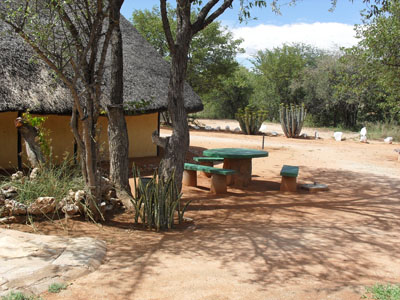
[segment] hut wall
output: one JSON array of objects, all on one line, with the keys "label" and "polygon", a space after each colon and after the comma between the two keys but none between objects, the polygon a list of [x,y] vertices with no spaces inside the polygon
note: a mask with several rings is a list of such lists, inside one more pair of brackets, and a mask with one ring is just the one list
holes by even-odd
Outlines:
[{"label": "hut wall", "polygon": [[[70,121],[71,117],[62,115],[40,115],[32,114],[32,116],[43,116],[46,118],[44,126],[48,132],[48,137],[50,141],[50,145],[52,149],[52,154],[53,162],[58,163],[62,162],[64,158],[72,158],[74,151],[74,139],[72,131],[71,132]],[[29,166],[29,164],[26,153],[26,148],[25,143],[26,142],[22,141],[22,161],[23,165]]]},{"label": "hut wall", "polygon": [[154,131],[158,129],[158,113],[149,114],[136,116],[129,116],[126,118],[128,130],[130,148],[129,146],[129,158],[138,157],[148,157],[157,156],[157,147],[152,141],[151,135]]},{"label": "hut wall", "polygon": [[[129,141],[129,158],[157,156],[157,148],[152,142],[151,137],[151,133],[158,128],[158,112],[152,114],[148,114],[136,116],[127,116],[126,119],[128,129]],[[45,124],[45,128],[49,130],[49,136],[51,143],[53,158],[55,162],[61,162],[63,158],[69,155],[73,156],[74,146],[74,140],[70,125],[70,116],[54,115],[45,115],[46,119]],[[18,116],[17,112],[4,112],[0,114],[0,140],[2,144],[0,152],[0,168],[7,169],[16,169],[18,165],[18,136],[17,131],[14,125],[14,121]],[[108,145],[107,126],[108,122],[106,117],[100,117],[98,122],[100,131],[101,159],[107,161],[109,156]],[[22,140],[22,161],[23,165],[29,165],[26,154],[24,142]]]},{"label": "hut wall", "polygon": [[18,137],[17,130],[15,127],[14,122],[18,115],[17,112],[0,112],[0,141],[1,145],[0,154],[0,168],[5,169],[16,169],[18,165]]},{"label": "hut wall", "polygon": [[[133,116],[126,116],[126,121],[128,130],[129,144],[129,158],[146,157],[157,156],[157,149],[156,145],[152,143],[151,135],[153,131],[157,130],[158,126],[158,113],[152,113],[154,114],[149,114]],[[109,155],[107,130],[108,122],[106,117],[100,117],[98,123],[100,131],[100,149],[101,159],[107,161]]]}]

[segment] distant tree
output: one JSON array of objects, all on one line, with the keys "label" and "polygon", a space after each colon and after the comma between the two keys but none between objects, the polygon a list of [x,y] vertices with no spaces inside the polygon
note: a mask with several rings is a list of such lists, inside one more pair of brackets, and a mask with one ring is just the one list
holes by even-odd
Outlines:
[{"label": "distant tree", "polygon": [[356,28],[358,36],[361,39],[358,45],[353,50],[358,56],[363,58],[368,67],[368,75],[374,75],[386,92],[386,108],[390,110],[393,119],[399,122],[400,112],[400,98],[399,94],[400,90],[400,49],[399,45],[400,35],[400,1],[396,0],[383,2],[385,5],[372,17],[368,16],[364,17],[364,24]]},{"label": "distant tree", "polygon": [[322,55],[322,52],[308,45],[301,44],[285,45],[270,50],[258,51],[255,57],[252,61],[254,68],[258,78],[255,79],[255,93],[252,102],[265,107],[269,112],[271,117],[278,119],[279,103],[290,104],[300,104],[303,100],[304,96],[304,92],[301,87],[297,88],[293,88],[292,83],[301,76],[304,69],[311,66],[315,66],[317,58]]},{"label": "distant tree", "polygon": [[[242,40],[233,38],[232,34],[227,28],[222,26],[220,22],[215,21],[194,36],[189,48],[188,55],[188,63],[186,80],[199,95],[203,98],[217,90],[221,89],[224,81],[233,76],[239,66],[236,60],[236,55],[244,51],[240,46]],[[132,17],[132,21],[134,25],[138,30],[157,50],[163,57],[170,61],[170,53],[163,28],[161,13],[158,7],[154,6],[151,10],[134,10]],[[172,33],[175,34],[177,26],[176,11],[171,5],[167,5],[168,17]],[[191,20],[193,20],[198,16],[194,9],[191,13]]]},{"label": "distant tree", "polygon": [[227,119],[231,119],[235,118],[235,114],[238,110],[238,109],[246,107],[249,103],[250,98],[253,92],[253,87],[250,78],[251,75],[249,70],[244,67],[238,67],[236,71],[230,76],[224,79],[219,87],[211,90],[206,94],[204,94],[202,99],[205,104],[204,113],[207,117],[219,119],[220,118]]}]

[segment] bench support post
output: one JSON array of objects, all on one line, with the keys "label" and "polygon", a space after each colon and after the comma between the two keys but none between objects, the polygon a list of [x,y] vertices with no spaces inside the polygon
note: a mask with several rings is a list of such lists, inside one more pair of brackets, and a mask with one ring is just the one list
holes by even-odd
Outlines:
[{"label": "bench support post", "polygon": [[282,179],[280,187],[280,191],[283,192],[296,192],[297,190],[297,177],[290,177],[282,176]]},{"label": "bench support post", "polygon": [[183,185],[188,186],[197,186],[197,172],[193,170],[184,170],[183,174],[182,183]]},{"label": "bench support post", "polygon": [[212,173],[211,179],[211,183],[210,192],[214,194],[220,194],[227,193],[227,179],[225,175],[213,174]]}]

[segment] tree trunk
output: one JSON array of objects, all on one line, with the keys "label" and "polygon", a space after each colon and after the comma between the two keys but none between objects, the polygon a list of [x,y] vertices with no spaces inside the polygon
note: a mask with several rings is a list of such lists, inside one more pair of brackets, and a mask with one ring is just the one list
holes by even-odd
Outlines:
[{"label": "tree trunk", "polygon": [[44,157],[42,153],[40,145],[38,142],[38,130],[34,127],[24,122],[20,117],[15,120],[15,125],[22,137],[25,141],[27,156],[32,168],[36,168],[41,166],[45,161]]},{"label": "tree trunk", "polygon": [[178,191],[181,191],[184,165],[186,154],[189,148],[189,129],[187,119],[187,113],[184,104],[184,85],[186,74],[189,48],[191,37],[190,24],[181,19],[178,23],[175,48],[172,54],[171,69],[168,96],[168,110],[172,125],[172,134],[165,145],[165,155],[161,162],[161,176],[164,180],[174,173]]},{"label": "tree trunk", "polygon": [[100,210],[101,197],[100,180],[100,175],[98,171],[98,160],[97,162],[98,152],[96,130],[95,126],[96,122],[93,118],[93,108],[88,102],[88,115],[85,120],[82,121],[82,131],[85,155],[87,180],[86,183],[90,191],[90,197],[87,202],[89,210],[89,215],[91,215],[94,221],[98,221],[102,216]]},{"label": "tree trunk", "polygon": [[111,40],[111,92],[110,99],[111,105],[107,106],[109,147],[110,159],[110,177],[112,181],[118,189],[122,189],[131,194],[129,184],[129,162],[128,158],[129,150],[129,142],[123,104],[123,53],[122,36],[119,23],[120,19],[120,8],[123,1],[117,0],[110,1],[111,8],[110,19],[110,23],[114,23],[114,29]]}]

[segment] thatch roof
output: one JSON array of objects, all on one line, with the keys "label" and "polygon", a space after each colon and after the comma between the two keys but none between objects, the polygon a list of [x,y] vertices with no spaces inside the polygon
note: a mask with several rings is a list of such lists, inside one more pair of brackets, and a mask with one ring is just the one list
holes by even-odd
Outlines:
[{"label": "thatch roof", "polygon": [[[49,68],[38,59],[33,59],[33,52],[18,35],[7,33],[7,26],[0,21],[0,112],[9,111],[24,111],[28,109],[33,113],[54,114],[70,114],[72,105],[69,90],[61,84],[55,80]],[[124,103],[143,102],[147,103],[140,112],[145,113],[167,110],[167,101],[169,77],[169,65],[157,52],[138,32],[129,21],[121,16],[121,24],[124,46]],[[190,113],[202,110],[203,106],[199,97],[187,83],[185,89],[185,106]],[[105,74],[105,79],[109,78],[109,67]]]}]

